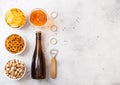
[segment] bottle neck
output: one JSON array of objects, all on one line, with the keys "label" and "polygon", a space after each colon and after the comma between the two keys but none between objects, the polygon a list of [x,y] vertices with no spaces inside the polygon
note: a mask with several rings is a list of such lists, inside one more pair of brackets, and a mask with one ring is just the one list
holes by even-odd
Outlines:
[{"label": "bottle neck", "polygon": [[36,32],[36,40],[41,40],[41,32]]},{"label": "bottle neck", "polygon": [[36,47],[37,49],[41,48],[41,32],[36,32]]}]

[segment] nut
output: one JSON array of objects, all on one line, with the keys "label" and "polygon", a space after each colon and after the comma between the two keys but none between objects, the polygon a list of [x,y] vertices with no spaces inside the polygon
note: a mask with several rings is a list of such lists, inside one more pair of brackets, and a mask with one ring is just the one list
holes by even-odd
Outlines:
[{"label": "nut", "polygon": [[25,70],[25,66],[23,62],[19,60],[15,59],[8,61],[6,65],[5,66],[5,73],[8,77],[13,79],[17,79],[21,78],[24,74]]}]

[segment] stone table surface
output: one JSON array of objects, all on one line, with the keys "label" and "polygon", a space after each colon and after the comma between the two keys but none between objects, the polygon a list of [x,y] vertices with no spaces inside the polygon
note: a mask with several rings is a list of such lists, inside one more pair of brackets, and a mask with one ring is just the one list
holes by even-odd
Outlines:
[{"label": "stone table surface", "polygon": [[[120,85],[120,0],[0,0],[0,85]],[[44,53],[47,59],[47,78],[43,80],[35,80],[31,79],[30,72],[31,74],[31,61],[35,46],[35,31],[37,30],[41,30],[43,34],[44,49]],[[49,17],[52,12],[56,12],[58,13],[58,17],[51,21],[58,27],[57,32],[53,32],[48,28],[37,28],[30,25],[29,20],[29,15],[31,11],[36,8],[41,8],[45,10],[47,13]],[[22,60],[25,63],[27,70],[25,75],[21,80],[17,81],[12,80],[8,79],[4,73],[4,68],[5,64],[8,60],[13,59],[13,58]],[[6,37],[13,33],[18,33],[23,36],[26,40],[27,42],[27,46],[25,50],[21,55],[17,55],[17,56],[9,54],[6,50],[4,44]],[[7,25],[4,18],[5,14],[5,12],[11,8],[13,8],[16,7],[24,11],[27,17],[27,22],[24,27],[18,30],[13,29],[8,26]],[[57,71],[58,74],[56,79],[51,79],[50,76],[49,71],[51,55],[49,51],[54,48],[59,50],[59,53],[56,58],[57,58],[57,62],[58,66]],[[58,42],[56,45],[52,45],[50,42],[51,37],[52,38],[56,38]],[[51,20],[50,16],[48,20]]]}]

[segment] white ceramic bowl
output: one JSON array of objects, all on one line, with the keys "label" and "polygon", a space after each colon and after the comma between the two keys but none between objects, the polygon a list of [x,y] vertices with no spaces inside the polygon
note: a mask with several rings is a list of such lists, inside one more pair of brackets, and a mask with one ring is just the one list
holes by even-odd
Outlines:
[{"label": "white ceramic bowl", "polygon": [[[24,37],[17,33],[13,33],[19,35],[21,38],[22,36],[22,38],[24,41],[24,47],[20,52],[14,53],[10,52],[6,47],[6,44],[5,47],[8,53],[12,54],[13,55],[18,55],[22,53],[23,53],[24,49],[25,51],[26,45],[26,41]],[[6,43],[6,39],[10,36],[14,34],[10,34],[5,40],[5,45]]]},{"label": "white ceramic bowl", "polygon": [[[23,27],[26,23],[27,20],[26,17],[25,13],[20,9],[18,8],[12,8],[6,12],[5,17],[5,21],[8,26],[13,29],[19,29]],[[17,9],[21,11],[25,17],[25,21],[21,26],[17,27],[13,27],[8,24],[6,20],[6,16],[7,12],[11,10],[12,9]]]},{"label": "white ceramic bowl", "polygon": [[[6,64],[4,69],[4,73],[8,79],[15,80],[19,80],[23,78],[26,72],[26,67],[24,62],[18,59],[13,59],[9,60]],[[21,77],[14,79],[15,78],[10,78],[6,73],[5,69],[8,62],[13,60],[17,60],[23,63],[24,65],[24,72]]]}]

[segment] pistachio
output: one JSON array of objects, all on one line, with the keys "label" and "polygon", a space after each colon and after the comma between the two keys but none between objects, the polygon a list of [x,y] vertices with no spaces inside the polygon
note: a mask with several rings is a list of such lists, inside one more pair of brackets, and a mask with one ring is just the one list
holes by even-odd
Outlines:
[{"label": "pistachio", "polygon": [[14,59],[9,61],[8,61],[5,67],[5,72],[7,76],[13,79],[17,79],[22,77],[24,73],[25,69],[25,67],[23,63],[24,62],[19,61],[21,60]]}]

